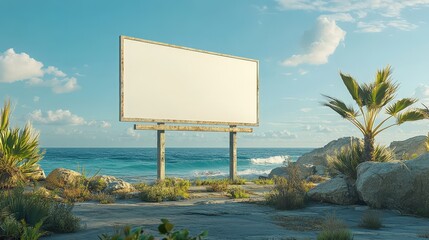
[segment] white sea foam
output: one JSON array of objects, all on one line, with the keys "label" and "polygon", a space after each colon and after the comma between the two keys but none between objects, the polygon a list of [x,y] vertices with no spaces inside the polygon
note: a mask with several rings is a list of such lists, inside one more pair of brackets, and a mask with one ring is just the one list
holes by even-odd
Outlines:
[{"label": "white sea foam", "polygon": [[238,171],[237,174],[241,176],[246,175],[248,176],[249,175],[257,176],[262,175],[267,175],[272,171],[270,170],[265,170],[249,169],[244,169],[246,170]]},{"label": "white sea foam", "polygon": [[289,156],[285,155],[283,156],[273,156],[266,158],[253,158],[250,160],[252,164],[259,165],[279,164],[281,164],[286,163],[289,158]]},{"label": "white sea foam", "polygon": [[196,177],[213,177],[222,176],[226,176],[228,173],[220,171],[200,171],[198,172],[196,171],[192,174]]}]

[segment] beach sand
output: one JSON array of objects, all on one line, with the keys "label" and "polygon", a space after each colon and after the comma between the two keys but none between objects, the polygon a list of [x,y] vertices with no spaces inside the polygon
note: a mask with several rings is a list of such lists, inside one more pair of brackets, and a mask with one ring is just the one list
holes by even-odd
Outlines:
[{"label": "beach sand", "polygon": [[148,232],[155,234],[161,218],[167,218],[174,224],[176,230],[187,228],[193,236],[204,230],[208,231],[209,235],[206,239],[316,239],[317,234],[320,230],[320,222],[329,214],[334,214],[340,219],[344,220],[355,235],[354,239],[425,239],[417,236],[420,234],[429,233],[429,219],[410,216],[403,216],[399,212],[387,210],[380,211],[382,215],[383,228],[376,230],[363,229],[358,226],[362,215],[368,207],[359,205],[345,206],[317,203],[311,203],[304,209],[296,210],[280,211],[257,202],[263,199],[263,193],[269,191],[270,187],[251,184],[247,184],[243,187],[253,192],[251,198],[246,200],[233,200],[219,193],[212,193],[206,192],[204,187],[191,187],[191,199],[180,201],[173,201],[158,203],[150,203],[142,202],[137,199],[119,200],[115,203],[104,205],[94,202],[75,203],[74,213],[81,218],[84,228],[76,233],[66,234],[55,234],[44,239],[59,239],[63,240],[74,239],[98,239],[98,235],[105,233],[112,233],[114,229],[126,225],[141,226]]}]

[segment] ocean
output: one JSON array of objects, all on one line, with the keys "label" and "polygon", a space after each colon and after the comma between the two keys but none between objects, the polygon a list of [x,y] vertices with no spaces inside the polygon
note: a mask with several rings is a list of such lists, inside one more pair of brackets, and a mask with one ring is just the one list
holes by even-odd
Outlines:
[{"label": "ocean", "polygon": [[[129,182],[152,181],[156,179],[157,160],[157,155],[156,148],[45,148],[46,153],[44,157],[39,163],[47,175],[55,168],[65,168],[85,173],[88,178],[96,174],[101,175],[110,175],[121,178]],[[207,178],[225,178],[229,176],[229,148],[166,148],[166,177],[178,177],[186,179]],[[238,148],[238,154],[237,169],[239,177],[252,179],[261,176],[267,176],[272,169],[283,165],[289,160],[293,162],[297,160],[300,156],[312,150],[311,148]]]}]

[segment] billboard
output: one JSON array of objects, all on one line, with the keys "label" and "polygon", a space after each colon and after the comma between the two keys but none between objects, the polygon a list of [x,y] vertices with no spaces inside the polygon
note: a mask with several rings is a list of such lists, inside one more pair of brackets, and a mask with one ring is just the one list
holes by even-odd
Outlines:
[{"label": "billboard", "polygon": [[177,46],[129,37],[120,36],[120,121],[141,122],[187,123],[200,124],[212,124],[257,126],[259,122],[258,113],[259,109],[258,92],[258,61],[239,57]]}]

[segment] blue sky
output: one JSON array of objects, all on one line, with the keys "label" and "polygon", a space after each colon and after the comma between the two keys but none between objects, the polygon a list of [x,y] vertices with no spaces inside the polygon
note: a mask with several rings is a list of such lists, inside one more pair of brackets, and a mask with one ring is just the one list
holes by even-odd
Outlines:
[{"label": "blue sky", "polygon": [[[401,85],[397,97],[416,97],[429,105],[429,77],[427,73],[429,66],[429,0],[404,1],[400,0],[330,1],[290,0],[268,1],[221,0],[211,1],[97,1],[77,0],[73,1],[23,1],[1,0],[0,5],[0,100],[11,98],[13,106],[13,124],[20,127],[29,120],[40,133],[41,146],[48,147],[156,147],[155,131],[133,131],[133,123],[119,122],[119,36],[124,35],[260,60],[260,126],[255,128],[252,134],[239,134],[238,147],[319,147],[336,138],[353,135],[360,136],[356,129],[329,109],[321,106],[322,94],[338,97],[348,103],[353,103],[339,77],[339,71],[350,74],[361,82],[371,81],[377,70],[391,64],[394,70],[393,79]],[[166,132],[167,147],[228,147],[228,135],[222,133]],[[378,136],[376,141],[384,144],[418,135],[428,134],[429,121],[421,121],[392,128]]]}]

